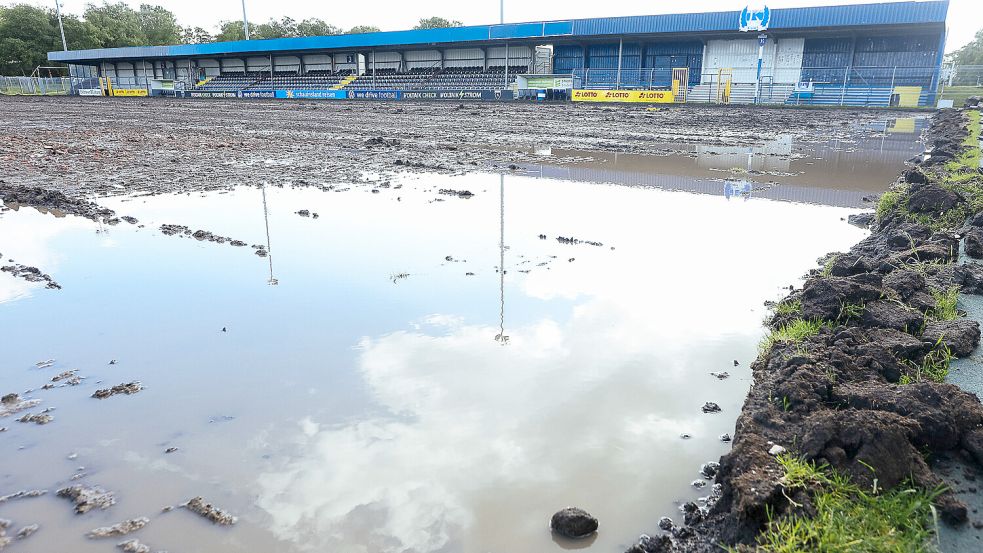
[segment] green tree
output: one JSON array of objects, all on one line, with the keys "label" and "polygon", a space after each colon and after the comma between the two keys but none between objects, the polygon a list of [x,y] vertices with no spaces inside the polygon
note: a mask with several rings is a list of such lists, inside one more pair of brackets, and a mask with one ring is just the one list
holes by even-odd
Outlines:
[{"label": "green tree", "polygon": [[[61,65],[47,61],[47,53],[51,51],[61,51],[63,47],[59,30],[57,16],[54,10],[40,8],[24,4],[20,4],[9,7],[0,7],[0,74],[15,75],[30,74],[37,66],[56,66]],[[65,14],[63,18],[66,41],[70,49],[96,48],[100,46],[92,27],[75,16]]]},{"label": "green tree", "polygon": [[213,38],[209,32],[200,27],[193,27],[189,26],[182,29],[181,44],[201,44],[213,42]]},{"label": "green tree", "polygon": [[140,14],[122,2],[111,4],[105,1],[102,6],[88,4],[84,13],[84,19],[93,26],[98,40],[103,47],[120,47],[145,45],[148,41],[143,29]]},{"label": "green tree", "polygon": [[378,27],[369,25],[360,25],[353,27],[344,34],[358,34],[369,33],[382,32]]},{"label": "green tree", "polygon": [[463,27],[463,23],[455,20],[448,20],[441,17],[435,16],[433,17],[420,19],[418,24],[413,28],[416,30],[435,29],[440,28]]},{"label": "green tree", "polygon": [[950,60],[957,65],[983,65],[983,29],[977,32],[973,41],[963,46],[963,47],[949,55]]},{"label": "green tree", "polygon": [[256,39],[286,38],[298,36],[297,31],[297,24],[295,20],[289,17],[284,17],[279,20],[271,18],[268,22],[258,25],[253,32],[251,28],[251,38]]},{"label": "green tree", "polygon": [[[225,42],[245,40],[245,36],[242,21],[221,21],[219,25],[219,32],[214,39],[217,42]],[[257,37],[251,37],[252,38],[259,38]]]},{"label": "green tree", "polygon": [[168,10],[160,6],[145,4],[141,4],[138,14],[141,29],[146,40],[145,45],[164,45],[177,44],[182,39],[182,28],[178,25],[175,15]]},{"label": "green tree", "polygon": [[314,18],[310,19],[306,19],[296,24],[295,29],[296,36],[301,36],[305,37],[314,36],[323,36],[338,35],[343,33],[342,29],[329,24],[320,19]]}]

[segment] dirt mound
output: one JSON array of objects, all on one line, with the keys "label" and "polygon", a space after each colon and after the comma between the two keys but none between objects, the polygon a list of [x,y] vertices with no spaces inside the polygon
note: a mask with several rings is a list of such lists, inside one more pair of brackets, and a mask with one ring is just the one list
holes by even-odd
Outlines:
[{"label": "dirt mound", "polygon": [[61,214],[81,216],[94,221],[101,221],[112,224],[120,222],[115,217],[114,211],[83,199],[77,198],[70,198],[61,192],[40,187],[7,185],[0,180],[0,199],[10,207],[30,206],[43,211],[54,211]]},{"label": "dirt mound", "polygon": [[[720,498],[701,514],[688,517],[686,530],[673,529],[674,544],[660,542],[659,551],[717,551],[717,544],[752,544],[771,518],[788,513],[808,498],[789,498],[783,485],[784,471],[775,456],[784,451],[819,464],[826,463],[861,486],[889,489],[909,480],[925,489],[937,489],[944,481],[931,465],[936,456],[956,456],[977,464],[983,463],[983,406],[977,397],[943,381],[950,356],[968,357],[980,343],[980,327],[976,321],[939,319],[937,295],[960,283],[964,293],[983,293],[983,266],[955,265],[961,237],[951,231],[937,231],[898,212],[880,219],[873,233],[846,253],[830,257],[824,272],[818,272],[782,303],[800,306],[798,312],[775,315],[769,324],[774,332],[808,320],[810,331],[795,339],[774,338],[752,365],[754,382],[736,426],[732,451],[722,458],[716,476]],[[934,217],[965,202],[959,194],[932,184],[942,169],[930,167],[960,154],[967,130],[962,114],[951,110],[940,112],[929,131],[934,148],[925,169],[906,171],[905,201],[910,211]],[[935,501],[941,517],[949,523],[964,523],[970,514],[952,491],[946,491]]]}]

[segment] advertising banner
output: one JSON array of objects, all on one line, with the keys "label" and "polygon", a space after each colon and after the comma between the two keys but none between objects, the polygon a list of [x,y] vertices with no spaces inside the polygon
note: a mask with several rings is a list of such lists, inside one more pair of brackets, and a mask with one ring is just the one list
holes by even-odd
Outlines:
[{"label": "advertising banner", "polygon": [[402,96],[402,91],[396,90],[353,90],[348,92],[348,98],[353,99],[391,100],[399,100]]},{"label": "advertising banner", "polygon": [[526,89],[563,89],[568,90],[573,88],[573,77],[527,77]]},{"label": "advertising banner", "polygon": [[114,88],[112,91],[112,96],[117,97],[144,97],[148,96],[148,91],[145,89],[123,89]]},{"label": "advertising banner", "polygon": [[305,90],[290,89],[286,90],[279,90],[275,91],[275,98],[294,99],[346,99],[348,96],[348,91],[344,90],[331,89],[325,90]]},{"label": "advertising banner", "polygon": [[656,91],[646,90],[642,91],[630,90],[573,90],[572,100],[576,102],[620,102],[643,103],[673,103],[676,99],[671,91]]},{"label": "advertising banner", "polygon": [[450,100],[454,101],[467,100],[483,100],[487,101],[500,100],[512,100],[514,96],[513,92],[509,90],[429,90],[425,91],[402,91],[402,99],[407,100]]},{"label": "advertising banner", "polygon": [[238,96],[241,98],[274,98],[275,96],[273,90],[242,90],[244,91],[239,91]]},{"label": "advertising banner", "polygon": [[232,91],[215,91],[191,90],[184,93],[186,97],[203,98],[235,98],[238,96],[238,92]]},{"label": "advertising banner", "polygon": [[103,90],[99,89],[78,89],[78,95],[83,96],[104,96]]}]

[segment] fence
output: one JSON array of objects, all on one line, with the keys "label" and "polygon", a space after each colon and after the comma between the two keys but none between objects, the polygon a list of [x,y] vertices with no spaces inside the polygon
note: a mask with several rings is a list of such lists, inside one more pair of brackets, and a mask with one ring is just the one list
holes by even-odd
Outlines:
[{"label": "fence", "polygon": [[64,95],[71,94],[74,90],[71,78],[65,77],[0,77],[0,94],[5,95]]},{"label": "fence", "polygon": [[943,81],[946,86],[974,86],[979,87],[983,86],[983,65],[970,65],[958,66],[952,65],[943,68]]},{"label": "fence", "polygon": [[[758,79],[756,66],[719,68],[690,68],[687,101],[707,103],[769,103],[877,106],[904,105],[934,105],[940,88],[947,85],[946,77],[975,82],[983,73],[964,67],[941,73],[938,67],[877,66],[873,67],[832,67],[764,66]],[[573,72],[585,89],[669,89],[672,85],[673,68],[647,68],[643,69],[580,69]]]}]

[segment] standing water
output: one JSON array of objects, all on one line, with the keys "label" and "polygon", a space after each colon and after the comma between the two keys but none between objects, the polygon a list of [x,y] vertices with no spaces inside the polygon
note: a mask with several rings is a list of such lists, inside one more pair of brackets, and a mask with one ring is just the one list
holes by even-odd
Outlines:
[{"label": "standing water", "polygon": [[[98,203],[139,220],[139,225],[109,226],[24,208],[0,212],[2,258],[40,267],[64,287],[56,291],[0,273],[0,335],[5,343],[0,391],[37,399],[55,420],[42,426],[0,417],[0,495],[37,488],[48,494],[0,503],[0,516],[41,530],[14,550],[27,553],[110,551],[118,540],[86,539],[87,531],[139,516],[151,519],[135,536],[154,549],[188,552],[412,552],[537,553],[584,547],[601,552],[623,551],[642,531],[657,532],[657,519],[710,492],[699,466],[725,453],[747,389],[768,300],[777,299],[827,252],[846,249],[866,234],[845,222],[866,195],[883,191],[906,159],[920,150],[913,134],[886,150],[866,144],[823,148],[785,168],[756,165],[767,152],[737,152],[747,166],[713,156],[736,156],[719,150],[702,157],[615,161],[598,154],[576,166],[524,168],[553,178],[488,174],[376,177],[323,189],[269,187],[257,182],[207,194],[101,198]],[[600,520],[600,532],[588,542],[555,541],[546,527],[550,514],[567,505],[586,508]],[[79,516],[55,490],[80,482],[114,492],[117,504]],[[217,526],[182,508],[161,512],[197,495],[239,517],[235,527]],[[177,224],[268,247],[271,255],[258,258],[253,249],[160,232],[162,224]],[[103,400],[90,398],[94,390],[139,380],[144,390]],[[81,384],[42,390],[55,375],[77,368]],[[864,172],[844,170],[836,159],[867,159]],[[702,413],[705,402],[719,403],[720,413]]]}]

